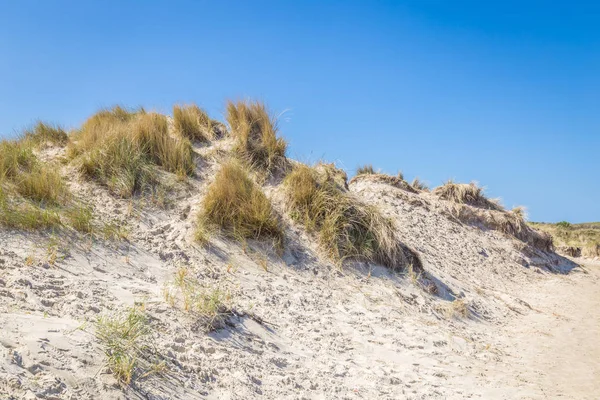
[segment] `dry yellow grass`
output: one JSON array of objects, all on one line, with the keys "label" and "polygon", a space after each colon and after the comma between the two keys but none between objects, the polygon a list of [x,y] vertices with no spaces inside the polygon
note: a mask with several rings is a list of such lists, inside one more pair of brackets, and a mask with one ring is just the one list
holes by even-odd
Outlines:
[{"label": "dry yellow grass", "polygon": [[28,141],[36,146],[54,145],[63,146],[67,144],[68,138],[66,131],[59,126],[46,123],[39,121],[32,128],[25,131],[24,134],[24,140]]},{"label": "dry yellow grass", "polygon": [[157,181],[154,166],[160,166],[165,170],[182,176],[193,175],[195,168],[193,152],[188,139],[173,137],[169,135],[166,117],[156,113],[148,113],[143,110],[131,112],[116,106],[111,110],[103,110],[88,119],[74,136],[68,152],[72,159],[77,157],[83,174],[104,184],[114,193],[123,197],[129,197],[136,193],[143,192],[146,187],[155,185]]},{"label": "dry yellow grass", "polygon": [[198,220],[199,237],[203,237],[210,225],[218,227],[224,231],[228,236],[241,240],[249,238],[271,238],[280,246],[283,240],[283,232],[277,217],[269,200],[258,185],[254,183],[247,173],[240,165],[231,162],[224,165],[216,175],[215,179],[208,189],[207,193],[202,202]]},{"label": "dry yellow grass", "polygon": [[299,164],[284,180],[286,194],[292,218],[302,223],[311,232],[316,232],[320,244],[330,258],[341,264],[345,259],[357,259],[379,263],[393,269],[400,269],[412,264],[417,269],[422,267],[417,257],[403,247],[396,237],[393,224],[390,220],[382,216],[376,208],[363,203],[345,191],[328,174],[320,173],[317,169]]},{"label": "dry yellow grass", "polygon": [[236,141],[236,150],[251,166],[271,172],[277,168],[283,166],[286,160],[285,156],[287,145],[284,139],[277,136],[277,120],[271,116],[263,103],[256,101],[239,101],[234,103],[230,101],[227,105],[227,120],[230,126],[232,134]]},{"label": "dry yellow grass", "polygon": [[373,174],[377,173],[376,172],[371,164],[367,164],[357,168],[356,173],[356,175]]},{"label": "dry yellow grass", "polygon": [[214,123],[213,122],[204,110],[195,105],[179,106],[177,105],[173,107],[173,112],[174,126],[176,131],[183,136],[191,140],[209,141],[215,137],[213,128]]},{"label": "dry yellow grass", "polygon": [[475,207],[483,208],[493,210],[503,210],[497,200],[489,200],[484,194],[484,189],[473,182],[468,184],[456,183],[449,179],[445,184],[434,189],[433,194],[437,195],[439,198],[461,204],[468,204]]}]

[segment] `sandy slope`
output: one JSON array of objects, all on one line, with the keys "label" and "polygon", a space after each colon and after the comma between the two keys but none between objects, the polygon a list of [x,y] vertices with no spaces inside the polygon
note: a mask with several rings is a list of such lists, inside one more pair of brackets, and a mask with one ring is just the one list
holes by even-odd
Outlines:
[{"label": "sandy slope", "polygon": [[[562,392],[565,398],[593,398],[597,363],[598,316],[597,267],[586,275],[561,256],[525,249],[514,238],[459,223],[443,212],[446,205],[426,193],[414,194],[387,185],[364,181],[350,190],[365,201],[378,205],[398,225],[399,239],[419,253],[426,273],[415,279],[376,266],[356,265],[340,270],[320,255],[314,239],[286,218],[277,184],[264,187],[286,222],[286,250],[281,258],[254,244],[247,247],[215,237],[207,249],[194,244],[192,237],[196,207],[219,164],[207,155],[215,148],[196,149],[207,156],[199,164],[199,176],[177,185],[169,195],[173,205],[164,209],[113,198],[102,188],[79,179],[67,166],[64,172],[75,195],[93,202],[98,220],[127,222],[130,232],[129,241],[111,242],[65,234],[57,237],[0,230],[0,398],[91,399],[143,398],[160,399],[218,398],[375,399],[554,398]],[[122,390],[104,367],[103,351],[94,334],[97,317],[134,304],[143,302],[153,330],[152,342],[168,364],[166,374],[147,377]],[[183,265],[206,287],[219,287],[231,292],[234,313],[220,329],[206,333],[198,316],[166,303],[162,290]],[[456,297],[468,304],[468,317],[453,317],[447,313]],[[47,255],[51,246],[57,247],[60,257],[49,263]],[[434,281],[437,295],[422,290]]]}]

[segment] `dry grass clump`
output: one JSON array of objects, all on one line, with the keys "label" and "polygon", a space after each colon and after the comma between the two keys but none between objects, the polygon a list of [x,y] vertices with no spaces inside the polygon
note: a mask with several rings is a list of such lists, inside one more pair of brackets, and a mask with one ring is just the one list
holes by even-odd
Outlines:
[{"label": "dry grass clump", "polygon": [[476,207],[493,210],[502,210],[503,208],[499,205],[497,201],[493,201],[487,198],[484,194],[484,189],[473,182],[468,184],[456,183],[449,179],[445,184],[434,189],[433,194],[437,195],[439,198],[461,204],[467,204]]},{"label": "dry grass clump", "polygon": [[197,140],[206,142],[215,138],[215,124],[204,110],[195,105],[181,106],[175,105],[173,109],[174,126],[176,131],[183,136],[191,140]]},{"label": "dry grass clump", "polygon": [[52,145],[63,146],[67,144],[69,139],[66,131],[59,126],[46,123],[39,121],[32,128],[25,131],[24,134],[24,140],[30,142],[36,147],[48,145],[48,144]]},{"label": "dry grass clump", "polygon": [[417,268],[421,267],[417,257],[407,253],[396,237],[392,222],[381,215],[376,208],[362,203],[350,194],[344,191],[331,179],[314,168],[299,164],[285,179],[285,191],[292,218],[304,224],[308,230],[316,233],[321,246],[330,258],[341,263],[345,260],[353,258],[376,262],[393,269],[401,269],[411,263]]},{"label": "dry grass clump", "polygon": [[554,250],[554,246],[552,238],[549,234],[531,228],[526,222],[522,211],[505,211],[472,207],[468,205],[459,203],[455,203],[450,212],[460,220],[466,223],[478,226],[482,226],[486,228],[499,231],[516,238],[534,247],[543,251],[550,252]]},{"label": "dry grass clump", "polygon": [[129,197],[157,183],[157,178],[153,166],[159,166],[168,171],[183,176],[192,175],[195,168],[192,148],[188,140],[169,136],[167,118],[157,113],[147,113],[143,110],[132,112],[116,106],[111,110],[103,110],[88,119],[74,137],[74,141],[70,144],[69,153],[72,158],[79,157],[80,169],[84,175],[103,183],[114,193],[122,197]]},{"label": "dry grass clump", "polygon": [[393,176],[385,174],[379,173],[373,174],[367,174],[357,175],[351,179],[350,184],[355,183],[363,179],[367,179],[371,182],[382,183],[388,185],[413,193],[418,193],[417,189],[413,188],[413,186],[406,182],[401,175],[399,176]]},{"label": "dry grass clump", "polygon": [[96,325],[96,336],[103,346],[106,359],[106,364],[118,382],[122,385],[129,385],[136,377],[144,377],[164,369],[164,362],[159,361],[159,356],[155,354],[154,350],[150,344],[151,332],[148,319],[143,311],[138,307],[133,307],[122,312],[100,317]]},{"label": "dry grass clump", "polygon": [[467,303],[464,299],[460,298],[456,298],[450,303],[446,305],[443,309],[443,311],[447,318],[452,319],[463,319],[468,317],[470,313],[469,308]]},{"label": "dry grass clump", "polygon": [[215,179],[209,187],[201,205],[201,211],[198,217],[198,229],[201,238],[209,226],[216,226],[223,230],[228,236],[241,240],[252,238],[256,239],[263,238],[271,238],[280,246],[283,240],[283,232],[277,217],[269,200],[258,185],[254,183],[247,173],[240,165],[231,162],[224,165],[216,175]]},{"label": "dry grass clump", "polygon": [[356,173],[357,177],[358,175],[371,174],[375,174],[376,172],[371,164],[367,164],[357,168]]},{"label": "dry grass clump", "polygon": [[270,115],[263,103],[256,101],[239,101],[235,103],[230,101],[227,105],[227,113],[226,117],[231,129],[232,134],[236,141],[236,150],[244,160],[254,167],[271,172],[284,165],[286,160],[285,155],[288,143],[282,138],[277,136],[278,129],[276,119]]},{"label": "dry grass clump", "polygon": [[427,186],[425,182],[421,181],[418,177],[415,177],[413,181],[411,183],[411,187],[416,190],[419,191],[429,191],[429,187]]}]

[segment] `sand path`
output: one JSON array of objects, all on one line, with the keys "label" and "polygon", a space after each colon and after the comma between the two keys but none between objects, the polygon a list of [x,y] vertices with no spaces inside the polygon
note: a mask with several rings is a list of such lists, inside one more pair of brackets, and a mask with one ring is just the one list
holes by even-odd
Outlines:
[{"label": "sand path", "polygon": [[485,391],[483,398],[515,399],[576,399],[580,400],[600,398],[600,262],[585,262],[584,272],[574,271],[566,276],[555,276],[548,280],[541,282],[521,297],[532,307],[533,312],[513,320],[501,335],[507,363],[491,366],[483,372],[489,380],[491,388]]}]

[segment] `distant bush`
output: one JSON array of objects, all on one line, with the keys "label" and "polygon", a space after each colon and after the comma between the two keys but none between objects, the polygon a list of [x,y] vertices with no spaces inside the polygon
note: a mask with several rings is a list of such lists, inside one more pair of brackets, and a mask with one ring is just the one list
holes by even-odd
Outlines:
[{"label": "distant bush", "polygon": [[243,168],[233,162],[223,166],[216,176],[201,204],[201,211],[198,218],[198,228],[202,237],[207,228],[207,224],[216,226],[222,230],[229,236],[239,240],[266,238],[274,239],[277,244],[281,245],[283,238],[283,232],[276,215],[269,200],[258,185],[254,183]]},{"label": "distant bush", "polygon": [[556,222],[556,226],[567,229],[570,229],[572,226],[572,224],[566,221],[561,221],[557,223]]},{"label": "distant bush", "polygon": [[231,132],[236,141],[236,145],[235,150],[252,166],[270,172],[279,167],[283,166],[286,160],[285,156],[287,144],[283,138],[277,137],[277,126],[276,119],[271,117],[264,104],[259,102],[245,101],[240,101],[236,103],[230,101],[227,105],[227,120],[231,128]]}]

